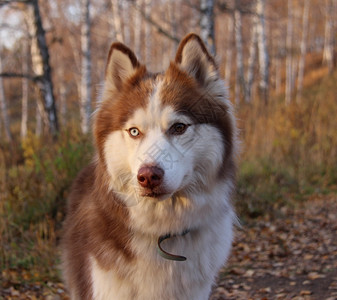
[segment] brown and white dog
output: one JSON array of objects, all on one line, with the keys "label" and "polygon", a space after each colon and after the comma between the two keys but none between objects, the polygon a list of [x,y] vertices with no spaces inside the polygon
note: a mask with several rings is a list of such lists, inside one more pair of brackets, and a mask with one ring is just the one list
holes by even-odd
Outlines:
[{"label": "brown and white dog", "polygon": [[121,300],[202,300],[208,299],[214,279],[228,257],[232,240],[232,229],[235,216],[230,199],[234,188],[235,174],[236,130],[231,104],[228,100],[224,83],[220,78],[215,61],[197,35],[189,34],[181,42],[174,60],[165,72],[158,74],[149,73],[145,66],[140,64],[132,51],[121,43],[113,43],[109,53],[101,102],[94,116],[93,130],[97,154],[93,162],[80,173],[73,186],[64,227],[63,252],[63,268],[65,280],[72,299]]}]

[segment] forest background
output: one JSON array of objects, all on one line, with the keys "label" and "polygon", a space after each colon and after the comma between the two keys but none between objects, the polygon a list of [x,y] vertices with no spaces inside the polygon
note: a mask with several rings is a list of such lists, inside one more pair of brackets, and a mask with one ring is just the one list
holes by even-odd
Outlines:
[{"label": "forest background", "polygon": [[174,56],[180,39],[189,32],[199,33],[212,53],[217,55],[222,77],[226,79],[231,99],[235,106],[242,148],[239,160],[238,188],[235,203],[241,220],[274,213],[284,206],[292,207],[318,195],[337,193],[337,75],[336,66],[337,16],[337,0],[299,0],[187,0],[128,0],[59,0],[0,0],[0,258],[0,268],[3,281],[14,275],[16,282],[60,280],[58,246],[68,190],[78,171],[92,158],[93,149],[90,128],[90,117],[97,103],[109,47],[112,41],[121,41],[134,50],[138,58],[153,71],[164,70]]}]

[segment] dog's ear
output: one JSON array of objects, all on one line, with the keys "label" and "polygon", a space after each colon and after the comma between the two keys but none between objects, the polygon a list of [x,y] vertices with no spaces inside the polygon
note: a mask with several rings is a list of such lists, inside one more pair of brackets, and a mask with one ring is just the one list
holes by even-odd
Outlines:
[{"label": "dog's ear", "polygon": [[190,33],[181,41],[176,54],[175,62],[180,68],[188,73],[196,79],[200,84],[204,84],[207,80],[215,76],[218,77],[217,66],[213,57],[209,53],[205,45],[199,36],[193,33]]},{"label": "dog's ear", "polygon": [[109,89],[113,91],[119,91],[122,87],[126,80],[130,78],[134,74],[135,74],[140,65],[134,53],[128,47],[121,43],[117,42],[111,45],[105,72],[105,81]]}]

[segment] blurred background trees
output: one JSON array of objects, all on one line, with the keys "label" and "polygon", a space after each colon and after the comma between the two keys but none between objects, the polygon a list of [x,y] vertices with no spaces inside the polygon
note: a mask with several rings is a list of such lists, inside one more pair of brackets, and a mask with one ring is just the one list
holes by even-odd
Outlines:
[{"label": "blurred background trees", "polygon": [[[90,115],[94,107],[102,78],[107,51],[111,42],[117,40],[125,43],[135,51],[142,61],[155,71],[164,69],[172,58],[180,38],[192,31],[200,34],[212,53],[217,53],[221,64],[221,72],[226,78],[236,104],[258,101],[265,105],[282,92],[285,96],[285,105],[301,98],[306,58],[328,68],[330,74],[335,67],[335,52],[337,4],[335,0],[318,1],[312,0],[281,1],[210,0],[171,1],[159,0],[154,1],[140,0],[84,0],[80,2],[71,0],[51,1],[23,0],[2,0],[0,10],[1,54],[4,60],[1,80],[6,82],[2,99],[11,99],[7,110],[2,109],[2,123],[7,124],[11,120],[11,128],[19,120],[10,117],[20,110],[17,102],[21,102],[22,126],[22,137],[26,136],[26,130],[34,131],[39,134],[40,118],[45,132],[55,134],[59,129],[58,119],[62,120],[60,126],[65,126],[70,114],[72,119],[79,118],[82,132],[88,133]],[[8,125],[4,125],[1,134],[9,134]],[[6,86],[15,86],[15,95]],[[30,45],[30,53],[22,53]],[[29,98],[27,90],[31,90]]]},{"label": "blurred background trees", "polygon": [[39,261],[51,275],[55,262],[50,261],[63,217],[68,188],[79,169],[90,160],[93,151],[90,140],[90,117],[98,102],[109,47],[112,42],[118,40],[128,45],[151,71],[163,71],[174,57],[180,39],[190,32],[199,33],[219,61],[221,74],[226,80],[231,100],[235,105],[242,146],[240,161],[237,203],[240,213],[255,216],[296,199],[302,199],[313,194],[335,192],[337,184],[337,75],[336,66],[337,0],[251,0],[80,0],[0,0],[0,240],[4,246],[0,255],[0,266],[19,265],[29,269]]}]

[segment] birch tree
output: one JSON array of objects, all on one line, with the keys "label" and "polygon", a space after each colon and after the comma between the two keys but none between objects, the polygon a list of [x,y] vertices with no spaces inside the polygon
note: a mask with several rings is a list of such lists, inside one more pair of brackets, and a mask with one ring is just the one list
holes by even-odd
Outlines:
[{"label": "birch tree", "polygon": [[64,70],[63,68],[59,68],[57,74],[58,79],[59,83],[59,118],[61,126],[65,126],[67,122],[66,118],[67,108],[66,96],[67,94],[67,89],[64,78]]},{"label": "birch tree", "polygon": [[40,136],[42,134],[43,124],[43,123],[46,124],[46,116],[45,111],[44,111],[42,102],[40,98],[38,98],[36,104],[36,112],[35,110],[36,117],[35,130],[35,134],[36,136]]},{"label": "birch tree", "polygon": [[116,40],[123,43],[124,41],[123,37],[122,24],[121,16],[120,1],[118,0],[111,0],[112,10],[112,14],[114,26],[115,36],[115,40]]},{"label": "birch tree", "polygon": [[[30,50],[32,65],[32,69],[34,76],[40,80],[43,76],[43,66],[42,57],[40,53],[36,33],[36,28],[34,20],[33,7],[29,6],[25,12],[25,18],[27,25],[29,34],[31,37]],[[43,108],[40,97],[44,97],[41,89],[42,85],[41,83],[34,87],[37,93],[41,96],[36,98],[36,122],[35,135],[40,136],[42,132],[42,119],[47,127],[48,125],[48,119],[46,111]]]},{"label": "birch tree", "polygon": [[206,44],[214,56],[216,53],[215,43],[214,22],[214,0],[201,0],[200,3],[201,16],[200,23],[200,30],[201,28],[200,34],[202,39]]},{"label": "birch tree", "polygon": [[268,97],[269,81],[269,56],[267,48],[266,40],[265,19],[265,0],[256,0],[256,14],[257,18],[256,27],[257,42],[258,46],[259,68],[260,79],[259,82],[259,86],[260,96],[266,105]]},{"label": "birch tree", "polygon": [[286,82],[285,95],[285,99],[286,105],[290,103],[292,99],[293,87],[293,53],[292,49],[293,45],[292,46],[293,30],[293,23],[292,0],[288,0],[288,16],[287,23],[286,44],[286,48],[287,52],[286,57]]},{"label": "birch tree", "polygon": [[[140,12],[133,6],[133,15],[135,27],[134,30],[134,46],[135,52],[139,60],[140,58],[141,60],[141,43],[142,23],[142,17]],[[141,7],[142,1],[143,0],[135,0],[135,5]]]},{"label": "birch tree", "polygon": [[[275,74],[275,89],[276,93],[280,93],[281,91],[281,69],[282,65],[281,60],[281,55],[279,50],[277,50],[277,52],[275,60],[275,68],[274,66]],[[277,44],[279,44],[278,42]]]},{"label": "birch tree", "polygon": [[41,56],[42,65],[43,69],[42,76],[38,82],[40,92],[44,100],[44,108],[46,112],[48,119],[48,123],[50,132],[54,135],[58,132],[58,122],[54,95],[53,90],[53,85],[51,73],[51,69],[49,61],[49,51],[48,46],[46,41],[45,32],[42,23],[38,0],[30,0],[29,4],[31,4],[33,8],[33,12],[35,32],[35,36],[37,43],[39,55]]},{"label": "birch tree", "polygon": [[244,75],[243,53],[242,32],[242,23],[240,7],[240,0],[236,0],[235,2],[234,17],[234,30],[235,34],[236,54],[236,74],[235,97],[235,103],[239,104],[240,98],[240,91],[241,89],[245,95],[246,89]]},{"label": "birch tree", "polygon": [[125,0],[121,2],[122,13],[123,23],[123,31],[124,43],[129,46],[131,46],[131,36],[130,31],[132,26],[131,24],[132,18],[130,18],[130,3],[127,1]]},{"label": "birch tree", "polygon": [[301,98],[302,94],[303,81],[305,64],[305,58],[307,51],[307,45],[309,18],[309,14],[310,0],[305,0],[304,4],[302,22],[302,34],[300,46],[300,55],[298,71],[297,88],[297,95],[296,97],[298,103]]},{"label": "birch tree", "polygon": [[83,133],[85,134],[88,132],[90,125],[91,103],[91,62],[90,39],[90,0],[81,0],[81,87],[80,91],[81,97],[80,113],[81,117],[81,128]]},{"label": "birch tree", "polygon": [[[12,140],[12,135],[10,129],[10,118],[8,112],[5,96],[5,93],[3,83],[3,79],[4,78],[0,77],[0,106],[2,119],[4,127],[5,134],[7,141],[11,142]],[[1,50],[0,52],[0,73],[4,72],[3,71],[1,54]],[[0,51],[1,49],[1,44],[0,46]]]},{"label": "birch tree", "polygon": [[256,14],[253,18],[253,23],[251,27],[251,41],[249,49],[248,67],[247,72],[246,85],[245,102],[247,103],[251,102],[252,94],[252,88],[254,77],[254,70],[256,59],[257,39],[257,17]]},{"label": "birch tree", "polygon": [[[173,36],[178,36],[179,29],[179,25],[181,21],[182,17],[182,3],[177,1],[173,1],[170,3],[171,11],[170,18],[172,21],[172,30]],[[172,50],[171,56],[174,57],[174,55],[176,52],[178,47],[178,43],[174,42],[172,44],[171,52]]]},{"label": "birch tree", "polygon": [[233,43],[234,25],[234,21],[232,16],[229,16],[227,20],[227,44],[226,51],[225,74],[225,79],[227,83],[227,85],[230,81],[231,74],[232,68],[232,63],[233,47]]},{"label": "birch tree", "polygon": [[323,62],[327,64],[330,74],[333,70],[334,58],[334,18],[336,18],[335,12],[336,12],[337,1],[335,0],[326,0],[326,10],[325,8],[326,14],[325,26],[324,45],[323,58]]},{"label": "birch tree", "polygon": [[[23,78],[22,81],[22,102],[21,123],[21,129],[20,133],[22,139],[25,139],[27,135],[28,110],[29,86],[29,81],[27,78]],[[23,57],[22,70],[23,74],[28,74],[29,69],[28,60],[29,44],[28,40],[25,40],[24,42],[22,59]]]},{"label": "birch tree", "polygon": [[[145,27],[145,62],[150,65],[151,65],[152,59],[151,54],[152,56],[152,43],[151,24],[148,22],[146,22]],[[149,16],[151,15],[152,5],[152,1],[150,0],[146,0],[144,1],[145,7],[145,15]]]}]

